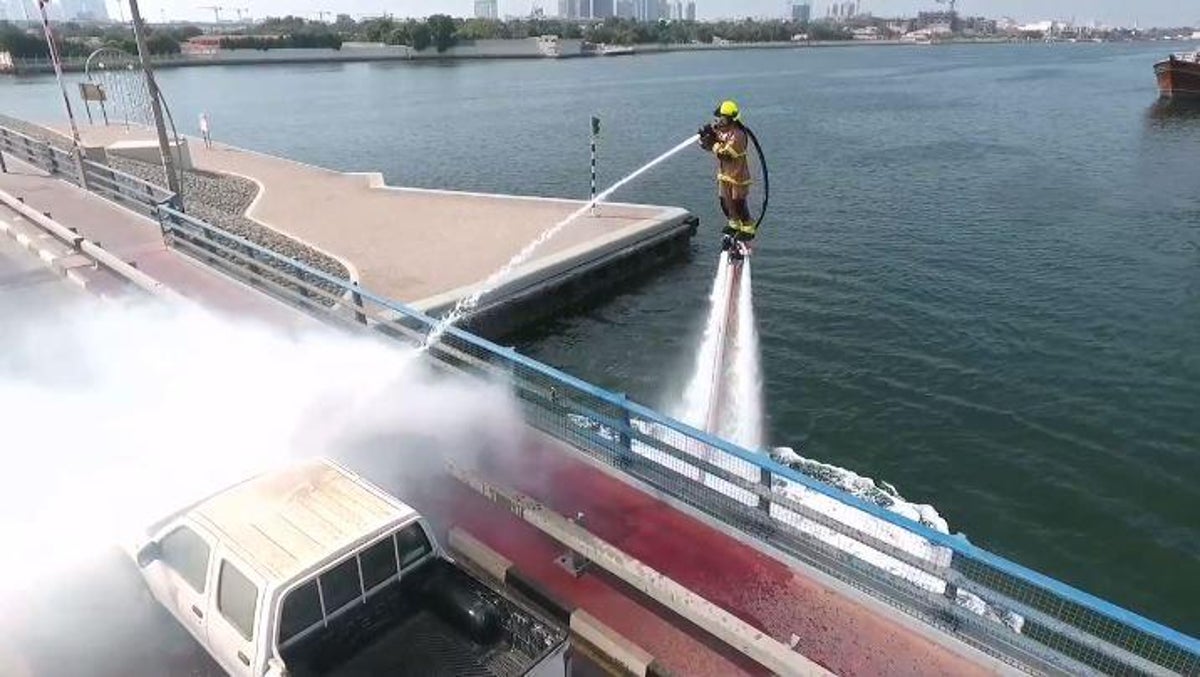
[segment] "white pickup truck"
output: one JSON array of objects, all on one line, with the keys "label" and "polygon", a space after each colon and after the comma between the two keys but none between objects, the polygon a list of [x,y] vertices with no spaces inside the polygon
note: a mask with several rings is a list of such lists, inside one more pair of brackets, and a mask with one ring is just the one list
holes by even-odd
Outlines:
[{"label": "white pickup truck", "polygon": [[131,551],[150,591],[228,673],[239,677],[333,675],[565,675],[567,670],[567,630],[528,605],[472,576],[446,555],[417,511],[331,460],[309,461],[237,484],[157,523]]}]

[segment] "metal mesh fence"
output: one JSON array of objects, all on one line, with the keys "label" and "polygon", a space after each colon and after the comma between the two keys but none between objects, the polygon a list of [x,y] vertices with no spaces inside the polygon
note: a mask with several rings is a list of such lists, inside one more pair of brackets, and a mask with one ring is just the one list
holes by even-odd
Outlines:
[{"label": "metal mesh fence", "polygon": [[[785,552],[1015,665],[1036,671],[1099,672],[1110,674],[1200,674],[1199,641],[978,548],[960,536],[951,536],[832,487],[768,457],[741,448],[471,334],[452,328],[427,352],[433,363],[451,371],[507,380],[522,405],[529,424],[675,500]],[[411,346],[421,346],[436,323],[434,319],[161,204],[158,211],[164,233],[182,249],[280,297],[321,314],[332,321],[380,332]],[[0,147],[24,159],[39,152],[12,132],[0,135]],[[106,187],[130,199],[139,188],[114,174]],[[45,161],[52,167],[65,161],[51,152]]]}]

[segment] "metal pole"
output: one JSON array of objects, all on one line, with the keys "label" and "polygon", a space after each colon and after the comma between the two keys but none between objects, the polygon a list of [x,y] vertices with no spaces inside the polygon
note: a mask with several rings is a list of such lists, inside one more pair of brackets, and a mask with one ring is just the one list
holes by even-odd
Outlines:
[{"label": "metal pole", "polygon": [[80,83],[81,93],[85,106],[85,110],[88,116],[89,126],[94,125],[94,120],[90,108],[90,104],[86,94],[83,94],[83,83]]},{"label": "metal pole", "polygon": [[[130,14],[142,69],[145,75],[159,144],[163,167],[166,175],[169,190],[181,201],[182,193],[174,165],[174,159],[168,141],[160,100],[160,92],[153,74],[146,42],[145,31],[137,0],[129,0]],[[182,208],[179,203],[176,208]]]},{"label": "metal pole", "polygon": [[61,91],[72,135],[73,148],[80,186],[86,190],[88,186],[81,145],[80,137],[67,92],[63,81],[60,60],[57,45],[54,40],[45,6],[48,0],[38,0],[38,5],[40,12],[43,28],[56,78]]},{"label": "metal pole", "polygon": [[[590,201],[594,201],[597,193],[596,162],[596,151],[597,141],[600,129],[600,119],[596,116],[591,116],[590,154],[591,179],[590,188]],[[594,216],[596,212],[596,205],[592,204],[591,213]]]}]

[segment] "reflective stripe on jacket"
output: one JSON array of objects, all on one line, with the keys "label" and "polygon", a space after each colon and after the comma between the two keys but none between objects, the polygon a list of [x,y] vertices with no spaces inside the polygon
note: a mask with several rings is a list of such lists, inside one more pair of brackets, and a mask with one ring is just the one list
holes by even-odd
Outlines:
[{"label": "reflective stripe on jacket", "polygon": [[719,181],[738,186],[747,186],[752,183],[752,179],[747,155],[748,139],[746,132],[740,125],[733,124],[726,127],[717,129],[717,140],[712,149],[718,160],[718,172],[717,177]]}]

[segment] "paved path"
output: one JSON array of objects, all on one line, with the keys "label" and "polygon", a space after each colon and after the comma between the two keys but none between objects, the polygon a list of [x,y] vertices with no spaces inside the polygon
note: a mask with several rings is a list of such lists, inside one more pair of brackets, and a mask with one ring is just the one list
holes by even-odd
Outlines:
[{"label": "paved path", "polygon": [[[540,233],[578,209],[583,204],[575,201],[387,187],[379,174],[350,174],[337,172],[221,144],[210,150],[194,138],[187,144],[196,169],[238,175],[259,183],[260,194],[246,215],[260,223],[329,254],[354,271],[365,288],[423,309],[438,307],[464,294],[504,264]],[[613,204],[600,206],[595,216],[583,216],[546,243],[529,263],[514,272],[514,288],[533,283],[544,271],[571,261],[578,264],[669,229],[687,216],[681,209]],[[149,130],[115,127],[85,127],[81,133],[87,145],[104,145],[131,140],[150,141]]]},{"label": "paved path", "polygon": [[[317,321],[302,315],[276,301],[208,268],[179,252],[165,246],[157,223],[147,218],[8,158],[9,173],[0,173],[0,190],[25,200],[26,204],[50,215],[54,220],[96,243],[186,296],[220,312],[241,316],[248,315],[283,326],[295,328],[315,325]],[[0,219],[21,220],[0,206]]]}]

